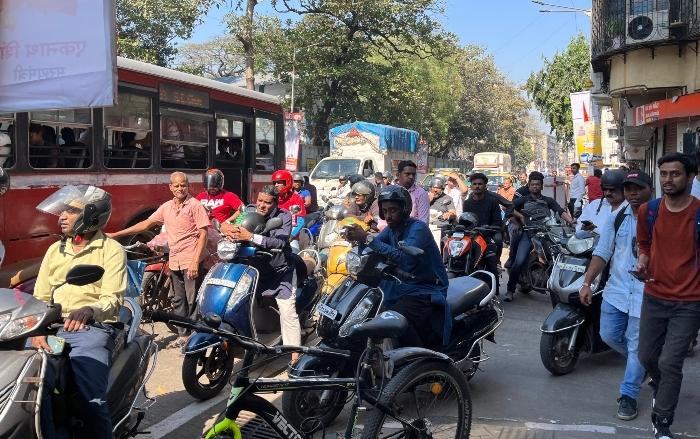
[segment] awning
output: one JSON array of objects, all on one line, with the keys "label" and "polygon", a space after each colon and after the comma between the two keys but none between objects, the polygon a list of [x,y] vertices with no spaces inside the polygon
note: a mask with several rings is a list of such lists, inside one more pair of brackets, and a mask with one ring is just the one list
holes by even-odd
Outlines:
[{"label": "awning", "polygon": [[669,119],[680,118],[686,118],[696,116],[700,116],[700,92],[656,101],[634,108],[634,118],[632,126],[639,126]]}]

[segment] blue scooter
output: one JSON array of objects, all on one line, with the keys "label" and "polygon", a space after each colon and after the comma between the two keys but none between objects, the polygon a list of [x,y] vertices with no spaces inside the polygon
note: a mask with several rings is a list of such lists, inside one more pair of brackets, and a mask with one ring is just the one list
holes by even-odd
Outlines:
[{"label": "blue scooter", "polygon": [[[281,335],[278,310],[274,298],[265,298],[256,293],[260,272],[251,265],[251,258],[272,257],[274,251],[264,250],[249,242],[236,243],[223,239],[218,244],[217,252],[221,261],[213,266],[207,274],[199,291],[198,310],[200,315],[215,314],[221,317],[222,328],[260,341],[268,345],[281,344]],[[228,382],[232,372],[235,358],[242,358],[243,351],[238,347],[215,335],[195,332],[190,337],[186,346],[182,369],[182,377],[185,388],[190,395],[201,400],[209,399],[217,395]],[[295,262],[296,309],[300,319],[302,334],[302,343],[314,331],[316,323],[313,314],[320,297],[320,287],[323,283],[318,253],[314,250],[307,249],[294,256]],[[281,226],[281,220],[274,218],[266,222],[263,230],[250,230],[254,233],[262,234]],[[260,215],[248,211],[245,215]]]}]

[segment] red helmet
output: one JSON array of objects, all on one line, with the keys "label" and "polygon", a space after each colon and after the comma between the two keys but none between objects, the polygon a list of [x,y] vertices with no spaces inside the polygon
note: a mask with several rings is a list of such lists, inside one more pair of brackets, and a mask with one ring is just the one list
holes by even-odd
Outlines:
[{"label": "red helmet", "polygon": [[293,181],[292,172],[285,170],[276,170],[272,175],[272,183],[280,181],[284,182],[284,186],[279,189],[280,195],[284,196],[292,191],[293,185]]}]

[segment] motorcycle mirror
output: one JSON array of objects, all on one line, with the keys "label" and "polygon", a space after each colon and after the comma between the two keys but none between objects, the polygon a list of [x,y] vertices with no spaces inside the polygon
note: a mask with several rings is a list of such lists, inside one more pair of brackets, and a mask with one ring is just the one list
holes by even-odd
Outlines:
[{"label": "motorcycle mirror", "polygon": [[215,230],[220,232],[221,227],[221,223],[216,219],[212,219],[212,226],[213,226]]},{"label": "motorcycle mirror", "polygon": [[405,253],[411,256],[419,256],[425,253],[424,252],[421,248],[406,245],[403,241],[399,241],[398,245],[401,250]]},{"label": "motorcycle mirror", "polygon": [[324,202],[327,202],[328,201],[328,197],[326,195],[322,195],[321,198]]},{"label": "motorcycle mirror", "polygon": [[82,286],[94,283],[101,279],[104,274],[104,268],[100,266],[94,265],[81,264],[75,266],[69,270],[64,281],[60,284],[52,288],[50,298],[48,303],[50,308],[54,306],[54,294],[57,289],[66,284],[78,286]]},{"label": "motorcycle mirror", "polygon": [[295,215],[301,212],[301,207],[297,205],[292,205],[290,209],[290,212]]},{"label": "motorcycle mirror", "polygon": [[262,233],[265,233],[270,231],[271,230],[276,229],[282,226],[283,223],[281,218],[276,217],[272,218],[266,222],[265,228]]},{"label": "motorcycle mirror", "polygon": [[218,328],[221,324],[222,320],[220,316],[212,312],[210,312],[205,315],[204,315],[203,319],[206,325],[212,328]]}]

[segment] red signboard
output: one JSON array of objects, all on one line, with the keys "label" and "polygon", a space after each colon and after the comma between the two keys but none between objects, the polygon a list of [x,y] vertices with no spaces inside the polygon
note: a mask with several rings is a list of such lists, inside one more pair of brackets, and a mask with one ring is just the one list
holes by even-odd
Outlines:
[{"label": "red signboard", "polygon": [[653,102],[634,108],[634,115],[633,126],[639,126],[652,123],[663,120],[696,116],[700,115],[700,93],[693,93],[687,95],[675,97],[668,99]]}]

